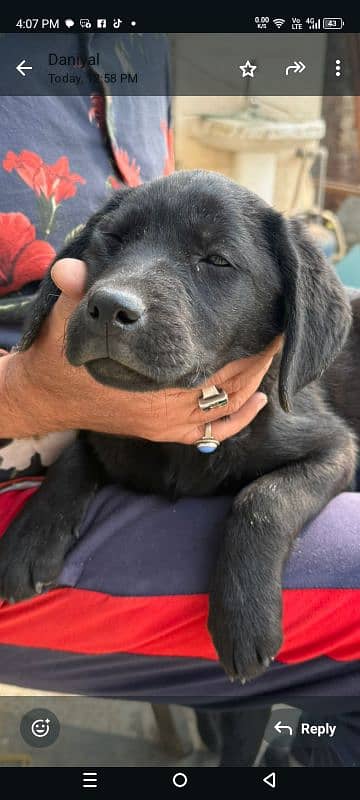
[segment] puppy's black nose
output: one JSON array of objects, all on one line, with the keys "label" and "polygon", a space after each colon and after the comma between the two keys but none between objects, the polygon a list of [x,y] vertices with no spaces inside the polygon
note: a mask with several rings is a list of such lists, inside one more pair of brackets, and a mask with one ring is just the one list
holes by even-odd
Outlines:
[{"label": "puppy's black nose", "polygon": [[109,323],[125,326],[134,324],[141,318],[144,312],[144,305],[139,297],[124,291],[119,291],[108,288],[100,288],[89,299],[87,308],[89,316],[100,324]]}]

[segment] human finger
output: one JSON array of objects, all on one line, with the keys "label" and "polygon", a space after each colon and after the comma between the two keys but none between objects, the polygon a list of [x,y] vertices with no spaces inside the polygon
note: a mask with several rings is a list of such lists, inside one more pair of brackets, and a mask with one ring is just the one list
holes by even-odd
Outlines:
[{"label": "human finger", "polygon": [[[238,411],[230,415],[217,420],[216,422],[212,423],[212,433],[213,437],[221,442],[238,433],[250,424],[260,411],[266,406],[268,399],[264,392],[255,392],[244,404]],[[186,443],[193,444],[204,436],[206,420],[202,425],[197,425],[188,432],[186,436]]]}]

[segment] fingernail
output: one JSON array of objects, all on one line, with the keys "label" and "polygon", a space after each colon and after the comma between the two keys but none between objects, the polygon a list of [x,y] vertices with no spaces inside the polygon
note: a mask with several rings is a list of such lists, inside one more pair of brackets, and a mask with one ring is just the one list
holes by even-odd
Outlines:
[{"label": "fingernail", "polygon": [[268,398],[267,395],[262,392],[257,392],[256,395],[258,399],[259,403],[259,408],[263,408],[268,402]]}]

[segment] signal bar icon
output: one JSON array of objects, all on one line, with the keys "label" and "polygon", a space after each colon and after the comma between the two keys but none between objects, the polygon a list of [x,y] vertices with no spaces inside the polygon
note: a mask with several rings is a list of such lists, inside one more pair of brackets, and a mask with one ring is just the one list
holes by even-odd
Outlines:
[{"label": "signal bar icon", "polygon": [[314,19],[316,18],[309,18],[309,16],[306,20],[309,30],[321,30],[321,20],[320,18]]}]

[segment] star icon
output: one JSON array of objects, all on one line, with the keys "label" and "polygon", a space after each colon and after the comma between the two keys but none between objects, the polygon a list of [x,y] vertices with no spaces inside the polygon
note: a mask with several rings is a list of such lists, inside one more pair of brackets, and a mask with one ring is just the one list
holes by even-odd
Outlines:
[{"label": "star icon", "polygon": [[255,70],[257,69],[257,65],[252,65],[248,59],[244,65],[239,65],[239,69],[240,69],[242,73],[242,77],[254,77]]}]

